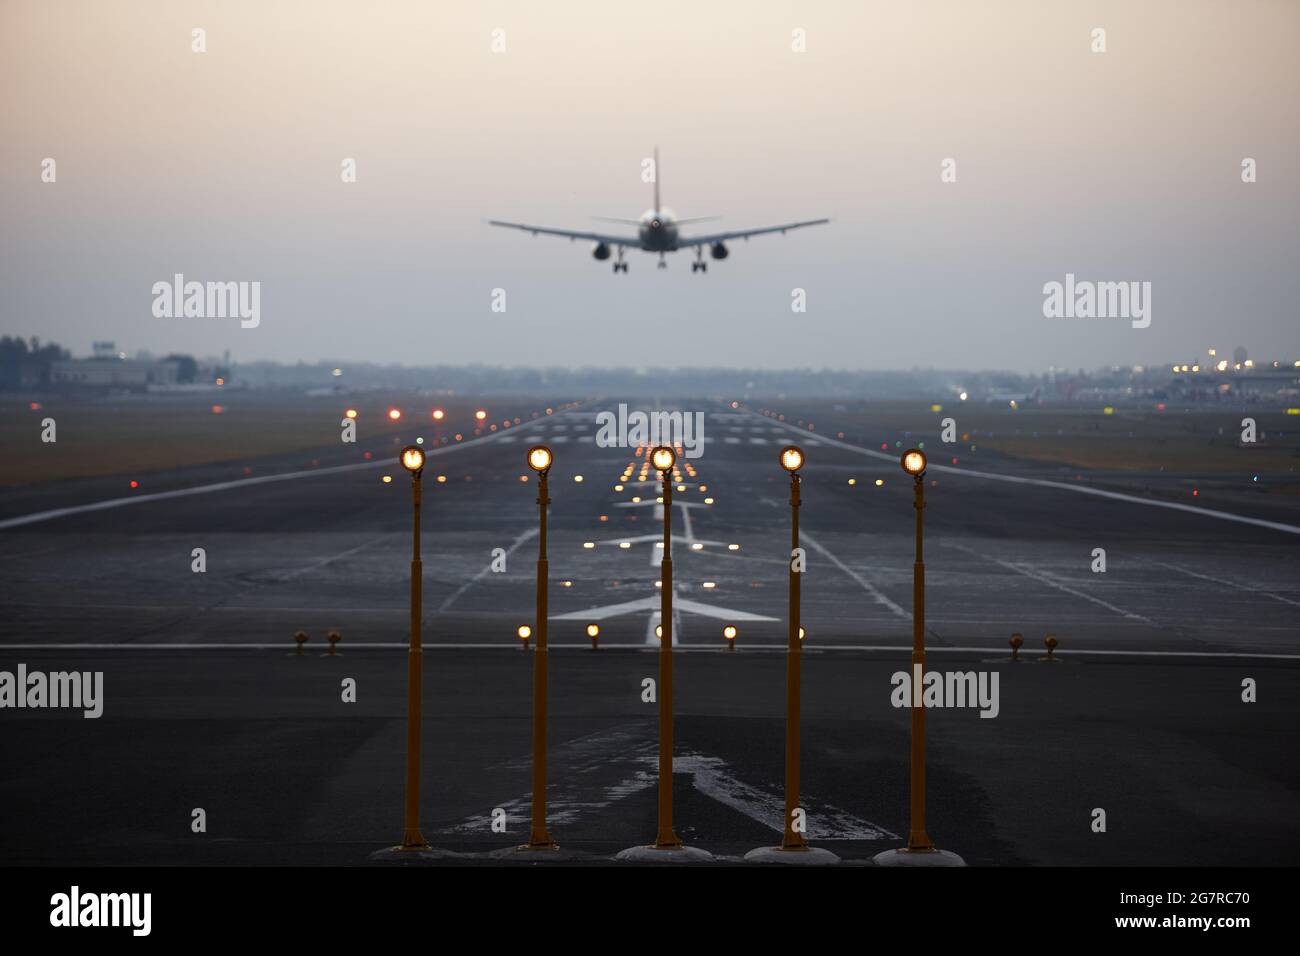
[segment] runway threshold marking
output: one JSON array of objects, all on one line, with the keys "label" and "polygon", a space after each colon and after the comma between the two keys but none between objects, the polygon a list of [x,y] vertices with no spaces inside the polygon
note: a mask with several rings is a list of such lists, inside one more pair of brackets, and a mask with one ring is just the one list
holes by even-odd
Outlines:
[{"label": "runway threshold marking", "polygon": [[800,541],[811,546],[857,583],[880,604],[886,607],[899,617],[911,621],[912,615],[890,599],[859,574],[846,565],[836,556],[805,531],[800,532]]},{"label": "runway threshold marking", "polygon": [[1262,588],[1255,587],[1200,573],[1175,565],[1162,562],[1154,562],[1159,566],[1167,568],[1191,577],[1212,582],[1250,593],[1260,594],[1285,604],[1300,607],[1300,602],[1282,596]]},{"label": "runway threshold marking", "polygon": [[1056,580],[1045,572],[1032,570],[1024,565],[1001,560],[968,547],[950,542],[940,541],[943,545],[968,553],[982,560],[990,561],[1048,586],[1099,605],[1128,619],[1155,626],[1155,623],[1145,616],[1129,611],[1082,591],[1078,590]]},{"label": "runway threshold marking", "polygon": [[[927,471],[1063,490],[1141,505],[1181,511],[1212,518],[1266,528],[1287,533],[1300,535],[1300,526],[1251,517],[1182,503],[1143,498],[1125,493],[1043,479],[994,473],[929,463]],[[801,435],[814,435],[824,443],[853,452],[897,464],[898,456],[851,444],[784,422],[776,422],[781,427]],[[746,414],[766,421],[770,420],[747,409]]]}]

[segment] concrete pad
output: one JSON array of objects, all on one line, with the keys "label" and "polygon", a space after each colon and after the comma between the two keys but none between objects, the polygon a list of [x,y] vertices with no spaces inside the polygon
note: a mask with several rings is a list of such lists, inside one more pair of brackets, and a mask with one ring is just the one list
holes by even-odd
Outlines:
[{"label": "concrete pad", "polygon": [[873,861],[880,866],[941,867],[962,867],[966,865],[963,859],[954,853],[937,849],[929,851],[909,851],[905,847],[885,851],[874,856]]},{"label": "concrete pad", "polygon": [[547,848],[532,848],[527,845],[521,845],[490,852],[488,856],[497,860],[522,863],[570,862],[589,861],[593,859],[591,854],[562,848],[558,846]]},{"label": "concrete pad", "polygon": [[780,847],[761,847],[748,852],[744,858],[747,862],[772,863],[790,865],[834,865],[840,863],[840,858],[832,852],[821,848],[809,847],[798,849],[784,849]]},{"label": "concrete pad", "polygon": [[712,862],[716,859],[712,854],[699,848],[683,846],[674,848],[660,848],[653,846],[636,846],[617,853],[615,859],[623,862],[644,863],[693,863]]},{"label": "concrete pad", "polygon": [[377,861],[405,863],[415,863],[436,861],[459,860],[471,859],[473,855],[435,848],[413,850],[395,846],[375,851],[369,855],[369,859]]}]

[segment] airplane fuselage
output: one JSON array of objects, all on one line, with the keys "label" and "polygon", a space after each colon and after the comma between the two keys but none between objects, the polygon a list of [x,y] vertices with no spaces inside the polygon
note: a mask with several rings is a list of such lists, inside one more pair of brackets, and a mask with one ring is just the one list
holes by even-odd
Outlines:
[{"label": "airplane fuselage", "polygon": [[677,251],[679,238],[673,215],[670,210],[649,210],[640,217],[638,232],[642,250],[652,252],[668,252]]}]

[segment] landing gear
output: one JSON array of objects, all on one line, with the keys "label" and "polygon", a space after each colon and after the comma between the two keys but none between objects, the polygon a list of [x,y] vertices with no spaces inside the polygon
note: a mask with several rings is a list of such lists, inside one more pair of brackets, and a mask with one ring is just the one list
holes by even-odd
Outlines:
[{"label": "landing gear", "polygon": [[664,257],[664,253],[660,253],[659,261],[657,267],[659,269],[666,269],[667,265],[666,261]]},{"label": "landing gear", "polygon": [[624,246],[619,246],[617,250],[617,258],[613,265],[613,272],[616,274],[622,271],[625,275],[628,271],[628,263],[624,261]]},{"label": "landing gear", "polygon": [[692,262],[692,272],[700,271],[701,272],[707,272],[707,262],[703,260],[703,246],[697,246],[697,257],[696,261]]}]

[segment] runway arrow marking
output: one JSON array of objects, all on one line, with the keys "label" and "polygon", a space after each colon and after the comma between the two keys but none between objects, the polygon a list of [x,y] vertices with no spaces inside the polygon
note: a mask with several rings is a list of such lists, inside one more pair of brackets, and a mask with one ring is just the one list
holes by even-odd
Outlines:
[{"label": "runway arrow marking", "polygon": [[[572,825],[593,812],[602,812],[622,800],[657,786],[657,740],[652,731],[653,723],[648,721],[636,726],[598,732],[560,745],[551,751],[552,783],[548,787],[548,825],[555,827]],[[687,749],[674,756],[673,774],[689,774],[695,790],[780,834],[783,830],[784,796],[743,782],[724,759]],[[803,795],[802,802],[808,814],[810,840],[896,840],[900,837],[843,809]],[[439,833],[491,833],[491,813],[471,816]],[[531,810],[531,792],[499,805],[511,820],[527,821]],[[531,767],[531,758],[520,758],[489,769],[525,772]],[[608,775],[603,786],[586,779],[595,774]]]}]

